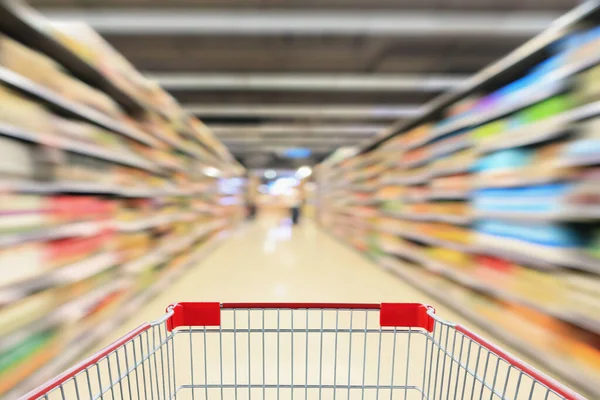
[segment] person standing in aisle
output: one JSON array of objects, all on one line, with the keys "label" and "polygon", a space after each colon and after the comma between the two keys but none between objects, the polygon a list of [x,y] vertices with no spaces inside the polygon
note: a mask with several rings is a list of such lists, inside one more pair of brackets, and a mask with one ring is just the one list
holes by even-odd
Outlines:
[{"label": "person standing in aisle", "polygon": [[247,211],[247,220],[253,220],[256,218],[256,214],[257,210],[256,201],[258,189],[258,182],[256,176],[247,175],[247,186],[245,199],[246,203]]},{"label": "person standing in aisle", "polygon": [[297,225],[299,222],[301,214],[302,198],[301,200],[300,192],[296,187],[290,189],[289,193],[286,196],[287,203],[289,208],[291,221],[292,221],[293,225]]}]

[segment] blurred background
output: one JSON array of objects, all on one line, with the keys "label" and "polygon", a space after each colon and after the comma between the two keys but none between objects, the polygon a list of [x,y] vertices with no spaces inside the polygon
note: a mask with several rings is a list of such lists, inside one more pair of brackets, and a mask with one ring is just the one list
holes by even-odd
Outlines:
[{"label": "blurred background", "polygon": [[[360,253],[362,262],[389,270],[399,286],[417,289],[423,297],[414,300],[442,305],[562,381],[600,400],[600,109],[600,9],[597,3],[571,0],[368,0],[135,0],[32,0],[26,2],[0,0],[0,353],[0,398],[16,398],[86,355],[160,292],[178,293],[177,278],[186,276],[221,242],[240,229],[250,229],[247,240],[235,242],[254,255],[255,237],[267,237],[271,230],[297,222],[304,235],[284,235],[290,246],[281,254],[270,250],[239,261],[243,264],[296,260],[299,269],[319,254]],[[330,235],[338,239],[306,256],[303,241]]]}]

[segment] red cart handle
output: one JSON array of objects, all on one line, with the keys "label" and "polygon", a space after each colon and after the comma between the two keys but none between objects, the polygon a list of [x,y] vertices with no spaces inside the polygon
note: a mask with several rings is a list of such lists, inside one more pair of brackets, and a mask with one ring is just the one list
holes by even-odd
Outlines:
[{"label": "red cart handle", "polygon": [[401,327],[422,328],[432,332],[435,320],[429,315],[428,311],[434,308],[418,303],[383,303],[379,304],[367,303],[222,303],[214,302],[210,303],[192,302],[185,302],[171,305],[166,309],[174,314],[167,321],[167,327],[170,331],[181,326],[221,326],[220,314],[222,309],[335,309],[380,310],[380,326],[385,327]]}]

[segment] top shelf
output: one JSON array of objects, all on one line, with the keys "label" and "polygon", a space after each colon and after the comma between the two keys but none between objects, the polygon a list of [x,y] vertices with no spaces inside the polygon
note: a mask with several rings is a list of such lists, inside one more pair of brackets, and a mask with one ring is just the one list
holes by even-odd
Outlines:
[{"label": "top shelf", "polygon": [[572,27],[578,23],[600,12],[600,0],[590,0],[558,19],[546,30],[513,51],[503,58],[485,68],[465,81],[453,90],[437,97],[426,105],[423,112],[415,118],[407,122],[402,121],[396,123],[386,130],[384,134],[378,135],[376,139],[367,143],[360,149],[360,153],[368,152],[395,136],[433,119],[449,106],[482,89],[501,85],[515,75],[517,71],[524,71],[543,59],[548,46],[567,35]]},{"label": "top shelf", "polygon": [[48,33],[48,24],[44,24],[42,19],[38,18],[33,11],[17,1],[3,0],[0,3],[0,18],[2,22],[0,29],[30,47],[44,53],[62,65],[75,76],[94,87],[98,88],[107,94],[123,107],[128,113],[135,115],[144,113],[147,109],[140,101],[116,85],[96,68],[72,52]]}]

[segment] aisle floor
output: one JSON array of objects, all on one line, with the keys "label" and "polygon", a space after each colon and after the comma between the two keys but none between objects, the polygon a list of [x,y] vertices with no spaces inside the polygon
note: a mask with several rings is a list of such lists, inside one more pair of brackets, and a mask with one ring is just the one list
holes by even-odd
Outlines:
[{"label": "aisle floor", "polygon": [[[256,334],[250,336],[212,330],[207,336],[201,328],[193,335],[178,335],[173,349],[165,354],[170,361],[157,367],[148,361],[148,371],[158,376],[163,368],[177,370],[177,380],[199,384],[206,379],[215,384],[215,388],[203,388],[176,395],[178,399],[228,398],[335,398],[335,392],[343,398],[392,398],[387,387],[407,384],[420,386],[427,355],[422,355],[426,344],[424,335],[406,335],[400,340],[387,334],[383,341],[374,328],[372,336],[361,332],[353,335],[341,334],[319,335],[316,330],[326,328],[377,327],[377,316],[364,313],[330,313],[310,315],[301,310],[278,314],[268,313],[266,317],[260,311],[240,312],[236,315],[223,316],[222,326],[237,324],[237,329],[256,328]],[[167,305],[180,301],[259,302],[404,302],[435,303],[427,297],[319,229],[313,220],[305,219],[298,227],[292,227],[287,219],[274,216],[262,216],[257,221],[245,223],[199,264],[192,268],[170,287],[151,301],[104,342],[101,347],[143,322],[159,318]],[[465,375],[464,382],[445,393],[430,394],[430,398],[479,398],[492,398],[491,392]],[[481,372],[492,364],[486,354],[465,346],[465,350],[453,352],[470,363],[470,368]],[[367,391],[338,389],[321,392],[315,388],[319,385],[347,385],[361,386],[365,381],[373,387]],[[217,387],[221,379],[242,385],[250,381],[259,385],[253,389],[235,390],[233,385],[223,392]],[[449,321],[469,323],[441,305],[435,304],[438,314]],[[275,390],[275,383],[284,384],[315,385],[314,389],[301,388],[281,393]],[[283,330],[293,325],[294,329],[315,329],[315,335],[301,332],[298,336],[274,332],[275,328]],[[395,389],[393,398],[422,399],[421,393]],[[440,377],[453,373],[450,361],[447,368],[440,363]],[[542,392],[530,394],[528,388],[521,398],[546,398]],[[274,386],[263,393],[264,376]],[[501,383],[509,370],[505,368],[497,381]],[[451,341],[455,338],[447,333],[441,340]],[[467,392],[467,397],[454,392],[461,388]],[[491,380],[491,372],[483,371],[484,375]],[[410,356],[409,346],[418,350]],[[265,335],[265,326],[274,329]],[[411,362],[409,367],[406,363],[407,355]],[[508,389],[515,390],[512,382]],[[510,379],[516,381],[514,373]]]},{"label": "aisle floor", "polygon": [[125,324],[123,332],[139,323],[160,317],[166,306],[174,302],[193,301],[248,302],[416,302],[435,305],[438,314],[454,322],[464,321],[460,317],[435,302],[419,291],[406,284],[320,229],[313,220],[305,218],[299,226],[291,227],[288,219],[272,213],[245,224],[239,228],[217,248],[195,267],[191,269],[163,293],[157,297]]}]

